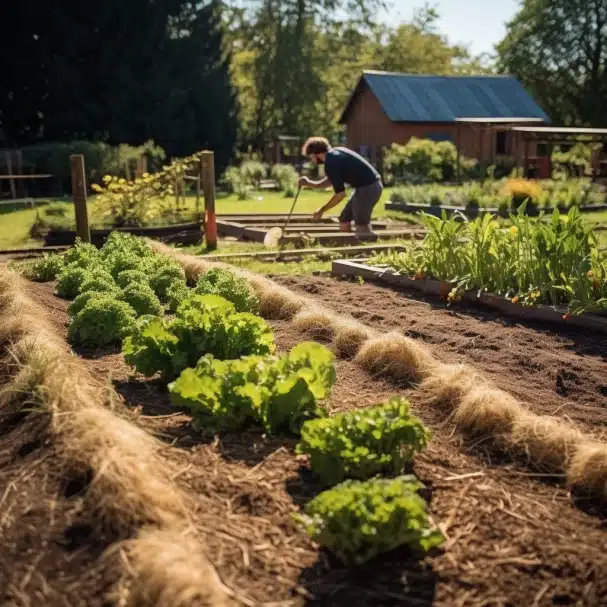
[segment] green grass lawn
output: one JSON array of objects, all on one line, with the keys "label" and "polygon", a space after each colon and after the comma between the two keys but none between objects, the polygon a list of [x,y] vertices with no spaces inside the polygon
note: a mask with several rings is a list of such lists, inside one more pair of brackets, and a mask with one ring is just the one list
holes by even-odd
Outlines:
[{"label": "green grass lawn", "polygon": [[[253,195],[250,200],[239,201],[234,195],[226,196],[219,195],[216,202],[216,210],[218,215],[231,213],[288,213],[293,202],[292,198],[285,197],[281,192],[261,192]],[[32,209],[25,209],[0,214],[0,249],[9,249],[42,246],[42,241],[29,238],[29,231],[36,217],[36,211]],[[332,196],[330,191],[324,192],[303,190],[300,195],[294,213],[312,213]],[[386,188],[380,201],[376,207],[373,215],[374,219],[390,217],[415,223],[415,216],[394,212],[386,212],[384,203],[390,199],[392,189]],[[607,211],[586,214],[585,219],[592,225],[607,225]],[[195,196],[188,196],[186,200],[186,211],[195,211]],[[221,252],[237,251],[247,245],[235,244],[233,249],[222,242]],[[328,215],[338,215],[346,202],[329,211]],[[598,232],[600,241],[607,246],[607,232]],[[64,202],[68,210],[68,220],[71,206],[70,202],[57,200],[48,202]],[[92,214],[94,214],[94,197],[91,197],[89,206]],[[261,249],[262,245],[258,245],[254,250]]]}]

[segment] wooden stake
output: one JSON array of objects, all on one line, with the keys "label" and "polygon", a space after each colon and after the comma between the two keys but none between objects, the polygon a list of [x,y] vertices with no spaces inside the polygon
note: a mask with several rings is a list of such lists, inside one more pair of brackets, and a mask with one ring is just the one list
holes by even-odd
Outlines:
[{"label": "wooden stake", "polygon": [[76,234],[85,242],[91,242],[87,205],[87,193],[84,160],[84,155],[71,155],[71,162],[72,190],[72,195],[74,203],[76,224]]},{"label": "wooden stake", "polygon": [[213,250],[217,249],[217,232],[215,208],[215,184],[214,153],[211,151],[204,151],[201,157],[201,169],[205,208],[205,221],[207,250]]}]

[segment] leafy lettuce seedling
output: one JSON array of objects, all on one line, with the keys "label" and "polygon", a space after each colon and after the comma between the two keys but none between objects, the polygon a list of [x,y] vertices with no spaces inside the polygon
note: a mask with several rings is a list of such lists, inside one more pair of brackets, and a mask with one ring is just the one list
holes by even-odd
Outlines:
[{"label": "leafy lettuce seedling", "polygon": [[179,306],[175,319],[158,319],[157,324],[146,321],[137,324],[124,342],[123,349],[127,362],[132,365],[140,372],[148,376],[160,371],[165,380],[174,379],[185,368],[194,367],[202,355],[210,354],[222,360],[233,359],[249,355],[264,355],[272,353],[275,346],[271,329],[263,319],[248,313],[236,313],[232,304],[219,296],[209,295],[205,296],[195,295],[184,300]]},{"label": "leafy lettuce seedling", "polygon": [[297,447],[298,454],[310,454],[312,470],[320,477],[322,482],[329,485],[338,483],[347,478],[367,479],[380,473],[398,474],[402,472],[403,466],[426,447],[430,432],[419,419],[410,414],[408,401],[403,398],[393,398],[388,402],[376,407],[339,414],[327,419],[312,420],[305,423],[301,432],[301,441]]},{"label": "leafy lettuce seedling", "polygon": [[125,288],[123,292],[119,295],[119,299],[126,302],[134,309],[138,316],[147,315],[162,316],[164,313],[164,309],[151,287],[146,284],[133,283]]},{"label": "leafy lettuce seedling", "polygon": [[307,341],[297,346],[289,353],[280,357],[272,356],[249,356],[238,360],[220,361],[209,355],[202,357],[195,368],[185,369],[177,380],[169,385],[172,401],[176,405],[191,408],[194,418],[195,426],[234,429],[240,428],[252,422],[259,422],[269,433],[288,432],[297,433],[306,419],[326,415],[325,411],[318,403],[328,396],[335,379],[332,353],[322,345]]},{"label": "leafy lettuce seedling", "polygon": [[97,266],[101,263],[101,255],[99,250],[92,244],[83,242],[78,238],[74,246],[67,250],[63,255],[65,266],[77,266],[86,269],[91,269]]},{"label": "leafy lettuce seedling", "polygon": [[65,268],[58,277],[58,281],[56,294],[60,297],[66,299],[72,299],[79,294],[81,285],[90,275],[88,271],[84,268],[76,265],[70,265]]},{"label": "leafy lettuce seedling", "polygon": [[441,544],[444,539],[440,531],[431,526],[426,510],[426,503],[417,492],[424,487],[415,476],[409,475],[390,479],[375,479],[367,481],[348,480],[322,493],[306,504],[304,514],[296,513],[293,517],[304,526],[306,531],[312,539],[331,551],[346,564],[360,564],[402,545],[407,545],[415,550],[427,551]]},{"label": "leafy lettuce seedling", "polygon": [[68,330],[68,337],[71,343],[95,347],[119,343],[134,322],[136,315],[134,310],[127,303],[118,300],[110,294],[98,294],[98,296],[91,298],[72,320]]},{"label": "leafy lettuce seedling", "polygon": [[63,255],[55,254],[44,254],[41,258],[34,263],[30,271],[30,276],[33,281],[40,282],[47,282],[55,280],[65,267],[65,263]]},{"label": "leafy lettuce seedling", "polygon": [[246,279],[237,276],[232,272],[228,270],[220,268],[210,269],[206,274],[201,275],[195,288],[195,292],[199,294],[213,294],[221,296],[234,304],[236,311],[241,312],[259,313],[259,300],[253,291],[249,283]]}]

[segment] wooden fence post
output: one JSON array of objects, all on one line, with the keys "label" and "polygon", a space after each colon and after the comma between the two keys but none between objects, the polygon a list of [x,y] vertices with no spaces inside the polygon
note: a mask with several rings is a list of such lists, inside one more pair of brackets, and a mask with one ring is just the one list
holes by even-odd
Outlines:
[{"label": "wooden fence post", "polygon": [[72,195],[75,209],[76,229],[76,234],[85,242],[91,242],[91,238],[89,226],[87,204],[87,194],[85,173],[84,160],[84,155],[71,155]]},{"label": "wooden fence post", "polygon": [[207,250],[213,250],[217,249],[217,232],[215,208],[215,184],[214,153],[211,151],[203,151],[201,158],[201,170],[205,209],[205,235],[207,246]]}]

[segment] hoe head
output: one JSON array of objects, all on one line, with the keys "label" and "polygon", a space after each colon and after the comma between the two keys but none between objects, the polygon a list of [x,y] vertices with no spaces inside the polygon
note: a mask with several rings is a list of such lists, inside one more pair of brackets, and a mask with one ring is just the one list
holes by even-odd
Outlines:
[{"label": "hoe head", "polygon": [[278,227],[274,227],[268,231],[264,239],[264,245],[268,248],[275,248],[279,246],[283,236],[283,230]]}]

